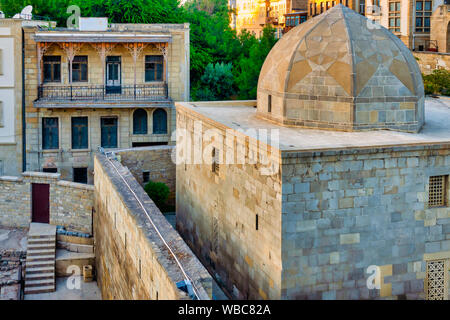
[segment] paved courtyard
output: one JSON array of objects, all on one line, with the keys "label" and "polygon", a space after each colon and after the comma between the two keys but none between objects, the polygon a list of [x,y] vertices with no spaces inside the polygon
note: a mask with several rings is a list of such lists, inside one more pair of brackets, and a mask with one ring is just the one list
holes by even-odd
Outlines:
[{"label": "paved courtyard", "polygon": [[[86,283],[83,280],[81,276],[69,280],[69,278],[56,278],[56,291],[51,293],[31,294],[25,295],[24,300],[101,300],[101,293],[95,281]],[[69,286],[73,286],[78,279],[80,285],[80,289],[69,289]]]}]

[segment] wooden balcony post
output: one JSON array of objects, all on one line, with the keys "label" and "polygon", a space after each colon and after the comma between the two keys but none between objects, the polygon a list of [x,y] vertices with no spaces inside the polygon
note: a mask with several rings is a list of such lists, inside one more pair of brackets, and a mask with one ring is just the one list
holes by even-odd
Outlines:
[{"label": "wooden balcony post", "polygon": [[137,93],[136,91],[137,83],[137,61],[140,56],[147,45],[143,43],[139,43],[135,42],[136,43],[123,43],[123,45],[128,51],[132,57],[133,58],[134,66],[134,95],[136,101],[136,97]]},{"label": "wooden balcony post", "polygon": [[39,42],[37,46],[37,53],[38,81],[38,85],[39,87],[42,86],[43,81],[42,77],[43,63],[43,57],[44,55],[52,45],[52,43]]}]

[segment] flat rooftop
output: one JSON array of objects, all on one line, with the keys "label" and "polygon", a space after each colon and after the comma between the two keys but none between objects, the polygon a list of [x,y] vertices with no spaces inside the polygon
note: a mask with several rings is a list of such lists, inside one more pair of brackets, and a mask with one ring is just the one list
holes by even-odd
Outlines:
[{"label": "flat rooftop", "polygon": [[[426,98],[425,105],[425,125],[419,133],[409,133],[385,130],[357,132],[347,132],[288,127],[284,127],[257,117],[256,114],[255,101],[210,102],[175,103],[177,107],[185,107],[202,116],[210,119],[229,128],[237,130],[262,129],[272,130],[278,128],[280,140],[279,149],[283,151],[298,151],[303,152],[358,148],[391,147],[404,146],[441,144],[450,143],[450,98],[443,97],[439,98]],[[271,146],[277,146],[269,141]],[[267,134],[270,138],[270,130]]]}]

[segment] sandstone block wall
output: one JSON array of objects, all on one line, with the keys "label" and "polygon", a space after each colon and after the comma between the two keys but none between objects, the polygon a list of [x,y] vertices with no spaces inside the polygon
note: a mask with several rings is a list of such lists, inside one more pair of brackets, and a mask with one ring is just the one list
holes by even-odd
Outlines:
[{"label": "sandstone block wall", "polygon": [[[426,262],[435,259],[448,259],[450,255],[450,211],[448,207],[428,208],[428,182],[430,176],[448,175],[450,171],[450,153],[447,145],[381,149],[303,154],[289,153],[283,154],[282,237],[282,298],[287,299],[424,299],[425,295]],[[380,266],[382,290],[368,290],[366,283],[368,277],[367,268],[372,265]]]},{"label": "sandstone block wall", "polygon": [[[146,299],[157,300],[190,299],[183,292],[176,287],[176,283],[185,279],[181,270],[155,230],[154,225],[158,229],[172,249],[186,272],[192,280],[201,299],[210,299],[212,295],[212,278],[200,263],[175,230],[170,225],[128,170],[117,161],[109,162],[103,154],[95,157],[95,188],[96,192],[94,225],[97,280],[102,292],[103,299]],[[129,190],[126,184],[130,186],[148,213],[148,217],[137,200]],[[125,181],[119,176],[118,171],[122,175]]]},{"label": "sandstone block wall", "polygon": [[[239,299],[279,299],[281,290],[281,175],[260,176],[260,165],[250,164],[219,165],[219,173],[212,172],[212,164],[189,164],[180,163],[177,167],[177,229],[191,248],[232,297]],[[177,104],[177,128],[184,128],[194,136],[194,121],[201,120],[204,131],[215,127],[210,120]],[[239,140],[237,137],[235,141],[223,139],[224,143],[220,145],[216,139],[214,145],[223,154],[236,150],[238,160],[244,152],[246,163],[252,163],[246,148],[257,150],[254,140]],[[277,162],[279,154],[275,153],[273,160]],[[203,141],[203,149],[211,142]],[[220,128],[220,133],[225,138],[225,131]],[[258,231],[256,227],[256,215],[258,215]],[[178,150],[181,146],[177,145],[177,152],[182,152]]]},{"label": "sandstone block wall", "polygon": [[415,52],[413,53],[416,58],[418,64],[423,74],[428,74],[432,73],[436,69],[443,69],[450,70],[450,53],[446,53],[424,52]]},{"label": "sandstone block wall", "polygon": [[144,172],[148,172],[150,180],[152,181],[165,183],[170,189],[171,193],[168,202],[172,204],[175,204],[176,174],[176,167],[174,162],[172,159],[172,155],[175,151],[175,146],[157,146],[153,147],[137,148],[126,150],[122,150],[116,153],[121,156],[121,163],[128,168],[140,185],[144,186],[143,176]]},{"label": "sandstone block wall", "polygon": [[21,177],[0,177],[0,225],[10,227],[15,227],[28,228],[29,224],[32,220],[32,183],[46,184],[50,184],[50,224],[64,226],[67,230],[87,233],[92,234],[93,187],[91,186],[59,180],[59,174],[54,174],[25,172]]}]

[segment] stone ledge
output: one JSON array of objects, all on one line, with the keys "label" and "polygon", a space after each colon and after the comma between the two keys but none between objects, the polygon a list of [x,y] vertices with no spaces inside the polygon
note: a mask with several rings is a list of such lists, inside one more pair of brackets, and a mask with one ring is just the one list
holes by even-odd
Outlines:
[{"label": "stone ledge", "polygon": [[59,186],[73,188],[78,189],[82,189],[90,191],[94,191],[94,186],[92,185],[82,184],[64,180],[61,180],[57,182],[58,187]]},{"label": "stone ledge", "polygon": [[20,177],[10,176],[0,176],[0,181],[18,182],[22,182],[23,180],[24,179]]},{"label": "stone ledge", "polygon": [[23,172],[22,175],[23,177],[38,178],[42,178],[59,180],[61,175],[62,174],[57,173],[53,173],[35,172]]}]

